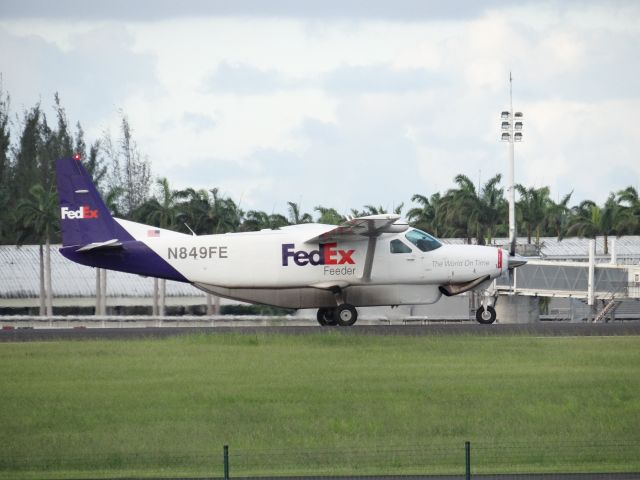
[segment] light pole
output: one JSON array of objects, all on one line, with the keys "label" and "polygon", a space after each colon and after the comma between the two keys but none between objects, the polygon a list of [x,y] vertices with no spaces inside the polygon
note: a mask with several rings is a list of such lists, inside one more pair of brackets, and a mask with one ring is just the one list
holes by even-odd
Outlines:
[{"label": "light pole", "polygon": [[523,115],[522,112],[513,112],[512,89],[512,78],[510,72],[510,107],[509,111],[502,111],[501,116],[501,140],[509,143],[509,159],[508,182],[507,193],[508,191],[509,215],[509,246],[511,254],[515,254],[516,236],[515,205],[514,170],[514,143],[522,140]]}]

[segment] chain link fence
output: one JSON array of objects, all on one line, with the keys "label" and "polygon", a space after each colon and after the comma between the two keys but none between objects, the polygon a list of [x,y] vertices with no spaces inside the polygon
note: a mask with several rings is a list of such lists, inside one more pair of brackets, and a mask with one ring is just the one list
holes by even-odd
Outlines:
[{"label": "chain link fence", "polygon": [[477,443],[454,442],[436,445],[381,446],[374,448],[319,448],[305,447],[262,449],[220,448],[189,455],[165,452],[139,454],[122,452],[106,453],[101,455],[11,456],[0,456],[0,478],[279,478],[299,478],[308,480],[312,478],[379,477],[414,477],[437,479],[478,479],[585,480],[621,480],[640,479],[640,441],[636,443],[602,444],[592,443],[547,443],[539,445],[513,443],[488,445]]},{"label": "chain link fence", "polygon": [[502,476],[540,474],[534,478],[587,478],[591,479],[632,478],[640,479],[640,442],[636,444],[590,444],[563,443],[534,446],[527,444],[502,444],[488,445],[456,443],[427,446],[408,446],[404,447],[382,446],[372,449],[347,448],[343,449],[323,448],[271,449],[267,450],[229,449],[228,464],[221,470],[230,472],[228,477],[301,477],[389,476],[402,475],[425,476],[454,476],[451,478],[469,478],[478,475],[498,475]]}]

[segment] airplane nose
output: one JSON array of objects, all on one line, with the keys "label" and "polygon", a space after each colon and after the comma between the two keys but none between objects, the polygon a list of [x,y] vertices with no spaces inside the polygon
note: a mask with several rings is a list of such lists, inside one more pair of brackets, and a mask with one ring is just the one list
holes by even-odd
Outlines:
[{"label": "airplane nose", "polygon": [[527,260],[523,257],[516,254],[512,255],[510,255],[508,261],[508,269],[512,270],[513,269],[521,266],[526,264]]}]

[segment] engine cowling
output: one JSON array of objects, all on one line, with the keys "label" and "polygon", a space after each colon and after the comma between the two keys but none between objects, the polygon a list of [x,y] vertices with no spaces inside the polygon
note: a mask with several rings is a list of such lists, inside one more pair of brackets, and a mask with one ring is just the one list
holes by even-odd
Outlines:
[{"label": "engine cowling", "polygon": [[487,275],[468,282],[455,284],[447,284],[438,286],[440,292],[446,296],[452,296],[460,294],[466,292],[475,288],[484,282],[490,280],[490,276]]}]

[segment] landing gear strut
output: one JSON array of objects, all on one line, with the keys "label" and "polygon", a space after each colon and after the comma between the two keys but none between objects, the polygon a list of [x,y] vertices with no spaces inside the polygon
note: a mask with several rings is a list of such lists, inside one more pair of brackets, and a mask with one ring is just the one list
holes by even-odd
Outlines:
[{"label": "landing gear strut", "polygon": [[498,299],[497,293],[494,280],[489,287],[482,292],[482,301],[476,312],[476,319],[479,324],[493,324],[496,320],[496,314],[495,305]]},{"label": "landing gear strut", "polygon": [[334,288],[333,292],[336,300],[337,308],[329,308],[323,307],[318,309],[317,316],[318,323],[323,326],[329,325],[352,326],[357,321],[358,315],[357,309],[352,305],[345,302],[342,292],[340,288]]}]

